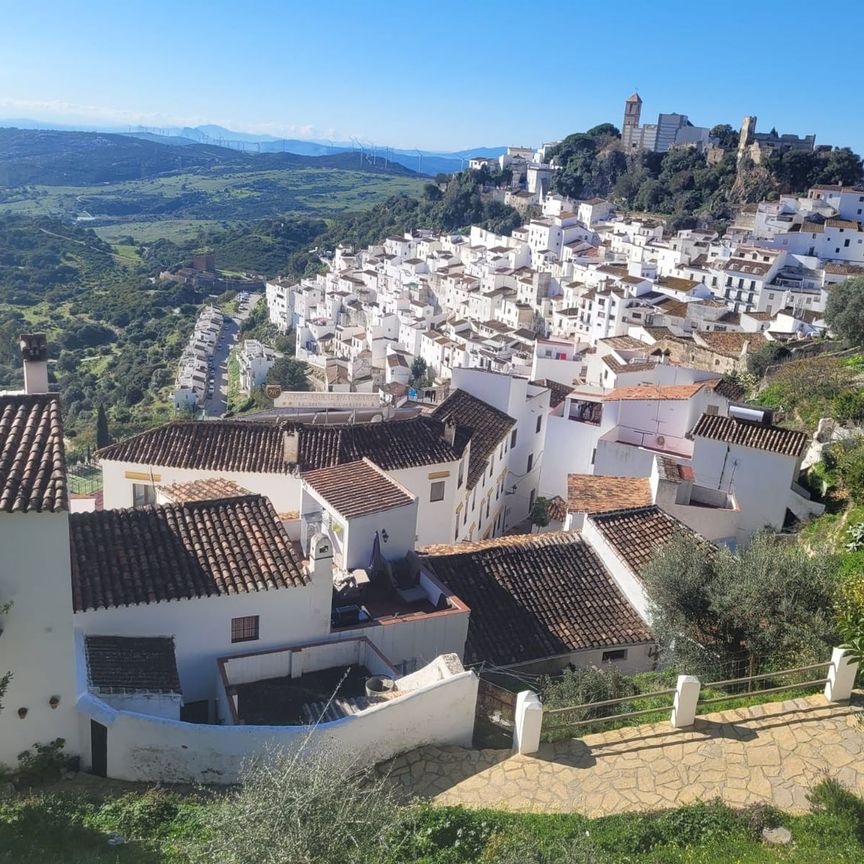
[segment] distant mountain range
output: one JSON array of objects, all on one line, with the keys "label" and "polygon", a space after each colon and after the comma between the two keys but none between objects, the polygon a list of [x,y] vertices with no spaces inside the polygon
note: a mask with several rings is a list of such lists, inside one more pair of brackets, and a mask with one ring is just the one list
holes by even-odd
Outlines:
[{"label": "distant mountain range", "polygon": [[11,128],[0,128],[0,186],[47,185],[81,186],[152,178],[171,173],[203,171],[243,171],[260,172],[303,167],[320,167],[409,176],[417,172],[395,160],[386,160],[366,152],[344,150],[318,155],[306,155],[285,151],[254,153],[198,141],[185,136],[135,135],[111,133]]},{"label": "distant mountain range", "polygon": [[[55,124],[24,118],[0,120],[0,125],[26,130],[99,133],[125,136],[171,147],[188,147],[202,145],[253,155],[266,154],[289,154],[312,157],[330,157],[352,153],[353,161],[360,165],[387,170],[394,163],[421,174],[452,173],[463,169],[471,156],[497,157],[506,151],[506,147],[480,147],[454,151],[409,150],[352,141],[338,141],[282,138],[265,134],[244,133],[211,124],[192,127],[182,127],[115,129]],[[348,167],[340,163],[337,167]]]}]

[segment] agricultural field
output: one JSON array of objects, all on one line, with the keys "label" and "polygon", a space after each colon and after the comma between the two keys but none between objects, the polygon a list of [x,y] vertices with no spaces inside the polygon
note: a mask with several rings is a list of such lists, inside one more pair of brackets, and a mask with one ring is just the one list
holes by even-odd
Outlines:
[{"label": "agricultural field", "polygon": [[265,171],[199,171],[155,178],[84,186],[37,185],[0,190],[0,212],[37,217],[49,216],[78,221],[81,226],[96,228],[102,238],[114,243],[130,235],[137,242],[150,242],[162,238],[181,242],[193,238],[200,230],[239,221],[261,219],[292,214],[313,214],[327,217],[366,209],[394,195],[420,195],[424,182],[416,177],[318,167],[298,167]]}]

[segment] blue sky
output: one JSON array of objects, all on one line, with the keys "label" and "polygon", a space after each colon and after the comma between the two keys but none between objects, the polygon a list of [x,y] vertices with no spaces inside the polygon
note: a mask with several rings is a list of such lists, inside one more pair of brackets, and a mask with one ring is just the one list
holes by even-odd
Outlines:
[{"label": "blue sky", "polygon": [[564,0],[531,5],[523,2],[320,0],[314,3],[267,0],[149,0],[143,3],[54,0],[0,0],[0,118],[25,117],[66,123],[160,126],[215,123],[243,131],[338,140],[353,138],[392,146],[446,149],[513,144],[536,145],[608,120],[620,125],[624,100],[637,86],[644,101],[643,121],[653,122],[658,111],[686,113],[697,126],[728,122],[737,127],[746,112],[759,115],[759,129],[817,135],[817,141],[864,150],[864,99],[857,83],[864,3],[844,4],[841,15],[815,15],[813,3],[800,0],[714,3]]}]

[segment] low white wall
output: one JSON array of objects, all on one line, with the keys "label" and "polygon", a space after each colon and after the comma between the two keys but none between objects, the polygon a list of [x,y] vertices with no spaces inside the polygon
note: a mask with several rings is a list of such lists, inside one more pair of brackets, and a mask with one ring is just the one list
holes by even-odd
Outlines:
[{"label": "low white wall", "polygon": [[111,707],[119,711],[134,712],[176,720],[180,719],[182,698],[179,694],[131,693],[129,694],[114,694],[101,696],[102,700]]},{"label": "low white wall", "polygon": [[364,639],[342,640],[293,647],[281,650],[232,657],[224,659],[224,667],[229,686],[286,676],[299,677],[304,674],[337,667],[364,666],[374,674],[392,675],[393,669],[373,650],[367,650],[370,643]]},{"label": "low white wall", "polygon": [[[358,714],[318,725],[311,733],[309,727],[221,726],[192,724],[115,710],[91,694],[83,694],[78,701],[83,736],[88,735],[91,718],[107,727],[108,777],[133,781],[229,784],[239,781],[244,761],[273,747],[295,748],[306,742],[315,747],[327,747],[370,764],[427,744],[471,746],[478,681],[475,673],[462,671],[370,708]],[[89,765],[89,752],[84,761]]]},{"label": "low white wall", "polygon": [[436,613],[422,613],[396,618],[331,632],[329,638],[336,640],[353,639],[360,636],[366,637],[393,665],[401,667],[407,672],[413,671],[423,666],[442,654],[456,654],[459,658],[463,658],[468,629],[469,613],[466,606],[459,609],[453,609]]}]

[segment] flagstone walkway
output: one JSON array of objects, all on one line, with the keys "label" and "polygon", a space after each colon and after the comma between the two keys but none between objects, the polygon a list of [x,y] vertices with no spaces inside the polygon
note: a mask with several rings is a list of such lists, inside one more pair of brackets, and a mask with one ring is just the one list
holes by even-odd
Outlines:
[{"label": "flagstone walkway", "polygon": [[528,757],[501,750],[468,750],[456,747],[426,747],[401,755],[383,767],[405,793],[434,799],[436,803],[540,812],[577,811],[590,816],[668,807],[719,797],[734,807],[765,802],[794,813],[808,809],[807,791],[827,775],[864,795],[864,702],[858,697],[849,705],[828,705],[820,694],[805,698],[744,708],[699,717],[693,730],[675,731],[666,723],[627,728],[541,746],[541,751]]}]

